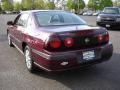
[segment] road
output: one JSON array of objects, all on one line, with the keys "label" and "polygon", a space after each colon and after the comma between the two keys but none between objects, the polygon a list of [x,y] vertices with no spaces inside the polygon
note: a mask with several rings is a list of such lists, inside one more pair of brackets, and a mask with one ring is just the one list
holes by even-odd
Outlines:
[{"label": "road", "polygon": [[[8,45],[6,34],[6,27],[7,29],[6,22],[9,20],[13,20],[14,16],[15,15],[0,15],[0,90],[120,90],[120,45],[120,31],[113,31],[115,30],[109,31],[110,36],[110,40],[113,42],[114,48],[114,53],[110,61],[95,65],[86,69],[80,70],[81,69],[77,70],[67,71],[59,73],[53,74],[42,71],[38,71],[33,74],[29,73],[26,68],[23,55],[19,52],[18,52],[16,48],[10,48]],[[95,25],[95,23],[96,17],[90,16],[81,16],[83,19],[87,21],[89,25]]]}]

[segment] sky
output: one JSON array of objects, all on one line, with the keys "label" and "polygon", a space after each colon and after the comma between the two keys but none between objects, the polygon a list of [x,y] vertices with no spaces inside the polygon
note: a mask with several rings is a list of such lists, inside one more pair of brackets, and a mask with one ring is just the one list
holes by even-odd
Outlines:
[{"label": "sky", "polygon": [[86,4],[87,4],[89,0],[84,0]]}]

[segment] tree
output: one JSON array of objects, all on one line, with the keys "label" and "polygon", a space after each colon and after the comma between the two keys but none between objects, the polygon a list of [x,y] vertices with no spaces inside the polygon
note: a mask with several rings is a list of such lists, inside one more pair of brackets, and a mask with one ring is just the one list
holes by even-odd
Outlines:
[{"label": "tree", "polygon": [[22,4],[24,10],[34,9],[33,8],[33,0],[24,0]]},{"label": "tree", "polygon": [[2,10],[8,11],[12,11],[13,9],[13,5],[7,0],[3,0],[2,3],[3,1],[2,6]]},{"label": "tree", "polygon": [[80,9],[84,9],[85,6],[85,2],[83,0],[79,0],[79,2],[78,0],[76,4],[75,2],[75,11],[78,11],[78,13]]},{"label": "tree", "polygon": [[84,9],[85,5],[85,4],[84,0],[68,0],[67,5],[68,9],[70,10],[74,9],[75,11],[79,11],[80,9]]},{"label": "tree", "polygon": [[100,0],[89,0],[88,5],[87,5],[89,9],[96,10],[99,8],[98,2],[100,5]]},{"label": "tree", "polygon": [[99,8],[100,9],[102,10],[103,8],[108,7],[112,7],[113,5],[113,4],[112,0],[101,0],[101,4]]},{"label": "tree", "polygon": [[49,2],[46,4],[47,8],[48,9],[55,9],[55,5],[54,2]]},{"label": "tree", "polygon": [[0,5],[0,11],[2,11],[1,4]]},{"label": "tree", "polygon": [[43,0],[36,0],[32,3],[34,4],[34,9],[45,9],[45,4]]},{"label": "tree", "polygon": [[19,11],[22,10],[22,4],[18,2],[14,4],[14,9],[15,11]]},{"label": "tree", "polygon": [[104,6],[107,7],[112,7],[113,5],[113,4],[112,0],[100,0],[103,1]]},{"label": "tree", "polygon": [[67,6],[69,10],[75,9],[74,8],[74,4],[73,0],[68,0],[67,2]]},{"label": "tree", "polygon": [[113,4],[114,7],[120,7],[120,2],[118,1],[114,1]]},{"label": "tree", "polygon": [[89,8],[93,10],[101,10],[106,7],[112,7],[113,5],[113,4],[112,0],[89,0],[88,5],[87,4],[88,8]]},{"label": "tree", "polygon": [[114,1],[113,4],[113,6],[117,7],[118,6],[118,2],[116,1]]}]

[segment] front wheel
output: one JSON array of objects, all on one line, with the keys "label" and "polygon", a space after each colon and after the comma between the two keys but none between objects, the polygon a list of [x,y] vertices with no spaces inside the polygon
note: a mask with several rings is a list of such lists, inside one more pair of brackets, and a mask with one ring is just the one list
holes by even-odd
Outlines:
[{"label": "front wheel", "polygon": [[24,52],[26,65],[27,68],[32,74],[35,70],[34,61],[32,60],[30,47],[28,46],[26,46]]}]

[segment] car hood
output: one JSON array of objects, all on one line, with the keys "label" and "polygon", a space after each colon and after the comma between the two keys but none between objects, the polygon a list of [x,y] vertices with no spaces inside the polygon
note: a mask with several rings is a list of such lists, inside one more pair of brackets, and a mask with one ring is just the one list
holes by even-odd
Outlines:
[{"label": "car hood", "polygon": [[86,25],[74,25],[72,26],[56,26],[52,27],[54,26],[47,27],[43,27],[41,28],[40,26],[39,30],[42,31],[52,33],[66,32],[74,31],[87,30],[93,30],[100,29],[100,27],[93,27]]}]

